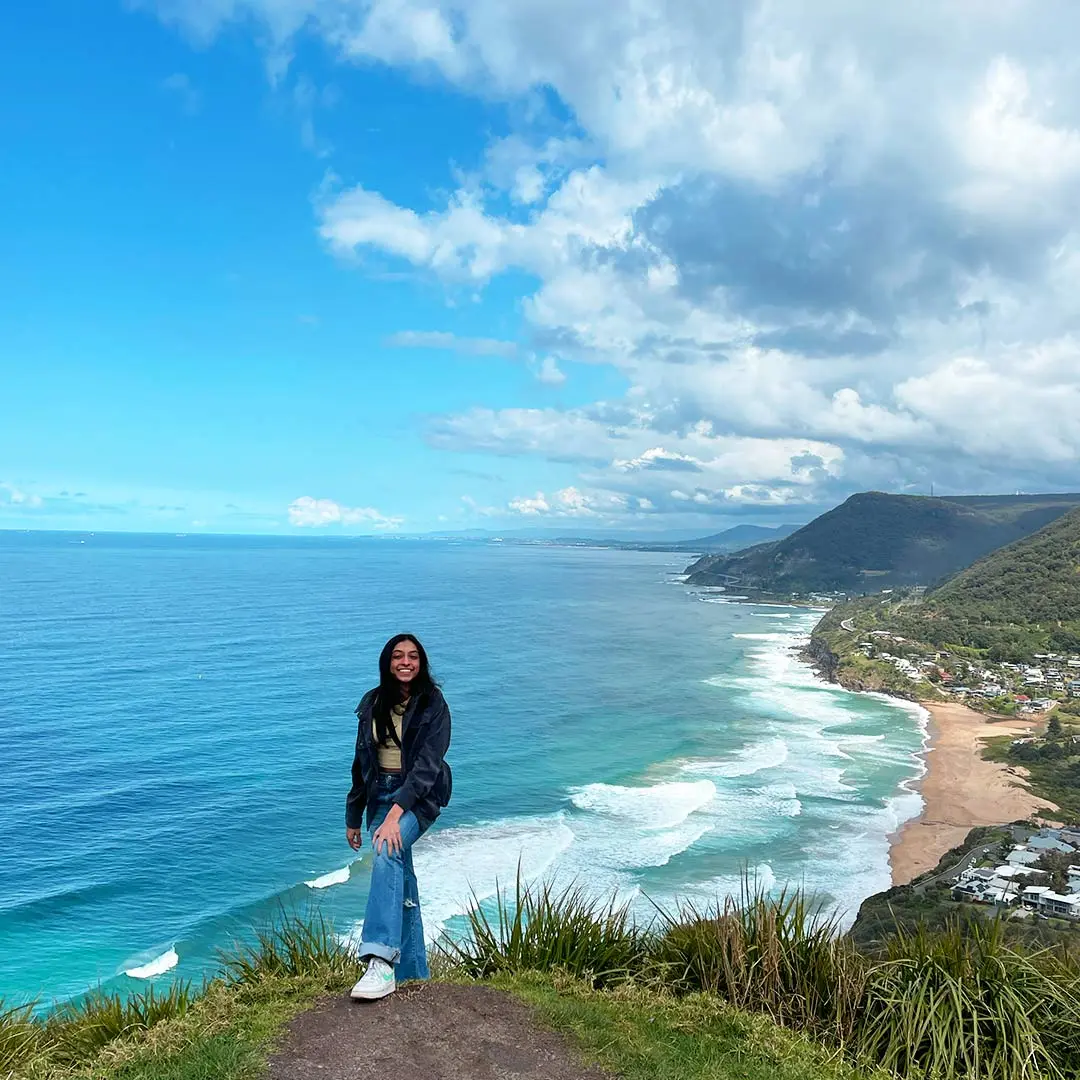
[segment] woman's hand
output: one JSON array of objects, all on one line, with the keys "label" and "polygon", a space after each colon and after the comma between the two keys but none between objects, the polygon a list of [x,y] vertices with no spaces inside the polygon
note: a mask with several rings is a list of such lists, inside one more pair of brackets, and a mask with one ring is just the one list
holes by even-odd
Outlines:
[{"label": "woman's hand", "polygon": [[363,830],[358,828],[350,828],[346,827],[346,838],[349,845],[353,850],[358,851],[362,845]]},{"label": "woman's hand", "polygon": [[375,832],[373,838],[373,848],[376,853],[380,853],[380,845],[384,842],[387,846],[387,854],[394,854],[403,850],[403,844],[399,822],[403,812],[399,805],[393,804],[381,826]]}]

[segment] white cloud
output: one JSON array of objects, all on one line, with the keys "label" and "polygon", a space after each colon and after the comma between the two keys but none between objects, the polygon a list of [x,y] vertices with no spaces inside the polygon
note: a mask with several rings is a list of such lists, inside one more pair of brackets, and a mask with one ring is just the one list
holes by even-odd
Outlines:
[{"label": "white cloud", "polygon": [[554,493],[550,498],[540,491],[534,497],[518,497],[509,502],[509,511],[525,516],[534,516],[586,518],[621,516],[630,508],[630,501],[624,496],[615,493],[600,491],[583,491],[576,487],[570,486]]},{"label": "white cloud", "polygon": [[385,344],[391,347],[432,349],[451,351],[474,356],[494,356],[513,359],[519,351],[516,342],[489,338],[461,337],[449,332],[429,331],[401,331],[388,336],[385,340]]},{"label": "white cloud", "polygon": [[551,386],[560,386],[566,382],[566,375],[559,367],[554,357],[548,355],[534,368],[536,377],[540,383]]},{"label": "white cloud", "polygon": [[[433,420],[427,438],[438,447],[570,462],[580,473],[571,497],[540,494],[514,500],[513,512],[530,515],[601,512],[686,509],[713,514],[733,505],[780,506],[833,499],[859,486],[911,488],[931,477],[952,490],[1072,485],[1071,464],[1080,458],[1080,323],[1074,300],[1080,257],[1080,9],[1072,0],[917,0],[878,6],[855,0],[731,0],[643,0],[633,5],[587,5],[565,0],[160,0],[158,10],[205,36],[229,21],[252,19],[280,53],[301,29],[320,36],[344,63],[381,61],[510,105],[516,126],[461,169],[458,190],[399,206],[358,177],[326,187],[317,205],[318,230],[331,251],[348,260],[391,259],[455,289],[477,290],[508,271],[535,281],[522,296],[524,359],[541,382],[559,385],[565,361],[610,365],[628,387],[623,398],[574,409],[475,409]],[[398,343],[501,355],[501,343],[408,331]],[[560,99],[557,111],[536,105],[549,93]]]},{"label": "white cloud", "polygon": [[403,523],[403,518],[386,516],[376,509],[364,507],[352,508],[340,504],[330,499],[317,499],[310,496],[303,496],[294,500],[288,507],[288,518],[291,525],[298,527],[325,527],[331,525],[367,525],[378,530],[395,530]]},{"label": "white cloud", "polygon": [[39,494],[27,492],[16,486],[5,482],[0,482],[0,508],[17,508],[21,510],[31,510],[44,508],[45,503],[44,499]]}]

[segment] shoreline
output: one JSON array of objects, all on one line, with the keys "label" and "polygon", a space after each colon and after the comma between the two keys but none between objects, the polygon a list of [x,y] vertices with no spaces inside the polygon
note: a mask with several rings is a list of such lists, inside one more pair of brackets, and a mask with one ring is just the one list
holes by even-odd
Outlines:
[{"label": "shoreline", "polygon": [[1026,790],[1021,774],[1004,764],[985,760],[980,754],[986,739],[996,736],[1030,734],[1038,721],[993,720],[957,702],[919,702],[928,711],[927,738],[921,756],[925,772],[907,785],[922,796],[923,810],[889,836],[889,862],[893,886],[903,885],[936,866],[945,853],[960,844],[972,827],[996,825],[1029,818],[1040,809],[1058,810],[1055,806]]}]

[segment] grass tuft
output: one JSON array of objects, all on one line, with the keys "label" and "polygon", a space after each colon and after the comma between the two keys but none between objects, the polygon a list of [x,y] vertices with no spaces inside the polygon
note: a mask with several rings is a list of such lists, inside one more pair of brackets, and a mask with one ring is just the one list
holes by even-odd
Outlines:
[{"label": "grass tuft", "polygon": [[857,1024],[867,981],[867,965],[848,940],[838,933],[836,922],[811,910],[801,892],[786,892],[774,900],[759,892],[751,893],[745,885],[741,903],[730,897],[711,911],[700,912],[690,905],[675,916],[661,914],[662,931],[652,952],[665,981],[680,993],[700,991],[718,995],[738,1008],[764,1013],[781,1025],[802,1029],[842,1044],[850,1040]]},{"label": "grass tuft", "polygon": [[323,981],[330,987],[350,985],[360,977],[361,965],[354,953],[337,939],[333,926],[320,913],[312,917],[283,916],[279,922],[257,932],[254,945],[236,943],[231,951],[223,951],[220,955],[224,979],[239,984],[257,984],[268,979],[295,978],[311,978]]},{"label": "grass tuft", "polygon": [[1048,952],[1025,954],[1006,944],[1002,923],[988,921],[935,933],[919,928],[912,932],[899,931],[890,942],[886,959],[873,967],[857,1039],[859,1052],[901,1076],[922,1070],[929,1077],[985,1078],[989,1080],[1060,1080],[1080,1073],[1080,987],[1074,963]]},{"label": "grass tuft", "polygon": [[445,962],[470,978],[481,979],[505,972],[560,969],[588,981],[594,987],[609,986],[629,978],[642,969],[647,956],[647,937],[631,920],[628,907],[589,898],[582,888],[571,885],[558,892],[550,882],[530,887],[524,886],[519,872],[512,900],[499,891],[493,920],[475,900],[468,911],[468,933],[462,941],[446,938],[438,945]]}]

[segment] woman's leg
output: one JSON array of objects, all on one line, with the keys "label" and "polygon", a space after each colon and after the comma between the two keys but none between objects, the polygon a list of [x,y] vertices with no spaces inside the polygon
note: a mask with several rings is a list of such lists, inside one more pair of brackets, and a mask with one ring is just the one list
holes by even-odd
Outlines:
[{"label": "woman's leg", "polygon": [[[405,892],[405,857],[421,833],[420,824],[411,811],[402,815],[399,822],[402,840],[402,849],[391,853],[385,843],[372,855],[372,873],[359,953],[361,957],[378,957],[392,964],[396,964],[401,954]],[[379,808],[371,827],[372,837],[384,819],[391,804],[387,803]]]},{"label": "woman's leg", "polygon": [[395,975],[400,981],[429,979],[424,933],[419,900],[418,885],[413,866],[412,849],[405,853],[404,868],[405,872],[401,953]]}]

